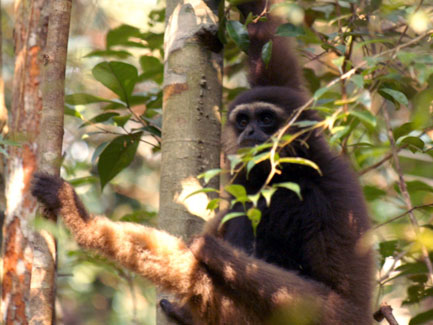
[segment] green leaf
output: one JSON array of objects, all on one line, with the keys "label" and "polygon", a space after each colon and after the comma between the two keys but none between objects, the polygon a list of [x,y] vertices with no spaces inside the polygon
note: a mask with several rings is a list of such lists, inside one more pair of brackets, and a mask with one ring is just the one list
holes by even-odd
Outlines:
[{"label": "green leaf", "polygon": [[216,199],[212,199],[208,204],[206,208],[207,209],[212,211],[216,210],[219,206],[219,204],[221,201],[221,199],[219,198],[214,198]]},{"label": "green leaf", "polygon": [[64,109],[64,114],[70,116],[79,118],[79,119],[83,120],[84,118],[81,113],[77,111],[77,110],[67,106],[67,104]]},{"label": "green leaf", "polygon": [[297,37],[305,34],[305,33],[304,29],[300,26],[296,26],[296,25],[289,23],[285,23],[287,24],[283,24],[278,27],[276,33],[277,36],[290,37]]},{"label": "green leaf", "polygon": [[198,176],[199,179],[204,179],[204,183],[206,184],[214,177],[222,173],[222,169],[218,168],[219,169],[211,169],[199,175]]},{"label": "green leaf", "polygon": [[342,69],[345,59],[345,57],[343,56],[339,56],[341,57],[338,57],[332,60],[332,63],[339,69],[340,73],[342,73]]},{"label": "green leaf", "polygon": [[102,143],[96,147],[91,159],[92,166],[93,165],[95,165],[96,161],[99,157],[101,153],[102,153],[106,146],[108,146],[109,142],[104,142]]},{"label": "green leaf", "polygon": [[407,144],[409,149],[410,150],[414,153],[418,151],[422,151],[424,148],[425,143],[420,138],[416,137],[408,136],[409,137],[405,137],[401,142],[403,144]]},{"label": "green leaf", "polygon": [[230,37],[242,51],[247,52],[249,47],[250,42],[249,39],[248,32],[245,26],[238,21],[235,21],[231,20],[226,23],[227,32]]},{"label": "green leaf", "polygon": [[289,163],[305,165],[315,169],[315,171],[316,169],[321,176],[322,174],[322,173],[318,165],[312,161],[304,158],[294,157],[283,157],[285,158],[280,158],[278,161],[278,163]]},{"label": "green leaf", "polygon": [[261,55],[262,59],[266,66],[266,68],[269,64],[272,54],[272,40],[271,40],[264,44],[264,45],[262,49]]},{"label": "green leaf", "polygon": [[326,93],[329,89],[326,87],[322,87],[324,88],[318,88],[320,89],[316,90],[313,96],[314,100],[317,100]]},{"label": "green leaf", "polygon": [[223,224],[230,220],[235,218],[238,217],[245,216],[245,213],[243,212],[232,212],[227,214],[222,218],[222,219],[220,223],[219,228],[221,228]]},{"label": "green leaf", "polygon": [[412,131],[414,130],[414,123],[410,122],[409,122],[401,125],[393,130],[393,136],[395,140],[399,139],[399,138],[408,134]]},{"label": "green leaf", "polygon": [[129,52],[124,50],[94,50],[96,51],[92,51],[86,55],[84,56],[87,57],[115,57],[121,59],[125,59],[133,55]]},{"label": "green leaf", "polygon": [[236,201],[242,202],[243,203],[247,201],[248,201],[247,193],[245,187],[241,185],[237,184],[232,184],[225,187],[225,190],[234,197],[235,197]]},{"label": "green leaf", "polygon": [[397,250],[398,241],[396,240],[391,240],[389,241],[380,242],[379,245],[379,251],[381,255],[381,256],[384,260],[386,257],[393,256],[395,251]]},{"label": "green leaf", "polygon": [[248,161],[247,166],[247,174],[248,176],[252,168],[261,162],[266,160],[269,159],[270,154],[269,152],[265,152],[251,158],[252,159]]},{"label": "green leaf", "polygon": [[257,193],[253,195],[248,195],[248,201],[252,203],[254,207],[257,207],[258,202],[260,198],[260,193]]},{"label": "green leaf", "polygon": [[363,187],[363,189],[364,195],[368,201],[372,201],[377,199],[386,195],[386,193],[385,191],[378,188],[375,186],[367,185]]},{"label": "green leaf", "polygon": [[276,191],[278,189],[274,188],[266,188],[262,190],[261,193],[265,199],[266,201],[267,206],[269,207],[271,202],[271,199],[273,195]]},{"label": "green leaf", "polygon": [[230,172],[231,176],[233,174],[236,167],[241,163],[242,163],[242,159],[241,159],[240,155],[228,155],[228,158],[230,162]]},{"label": "green leaf", "polygon": [[107,33],[106,40],[106,44],[107,48],[109,48],[116,45],[123,45],[128,44],[129,39],[130,37],[141,38],[142,34],[138,28],[128,25],[125,24],[111,30]]},{"label": "green leaf", "polygon": [[101,123],[106,122],[112,118],[112,117],[120,115],[118,114],[120,113],[112,112],[107,112],[98,115],[92,118],[88,121],[79,126],[81,127],[79,128],[86,126],[98,123]]},{"label": "green leaf", "polygon": [[99,158],[97,167],[101,183],[101,189],[120,172],[128,166],[132,161],[135,155],[142,133],[137,133],[119,136],[112,140],[104,149]]},{"label": "green leaf", "polygon": [[433,309],[430,309],[430,310],[418,314],[410,320],[409,325],[412,325],[425,324],[428,322],[433,321]]},{"label": "green leaf", "polygon": [[160,60],[152,56],[141,56],[139,61],[143,72],[139,77],[139,81],[151,79],[160,84],[163,80],[163,65],[160,61]]},{"label": "green leaf", "polygon": [[357,74],[353,75],[350,79],[350,81],[354,83],[358,88],[363,88],[364,86],[364,80],[363,76],[359,75],[360,74]]},{"label": "green leaf", "polygon": [[256,208],[249,208],[247,212],[247,216],[251,222],[253,230],[254,236],[256,236],[257,232],[257,228],[261,220],[261,217],[262,215],[260,210]]},{"label": "green leaf", "polygon": [[302,200],[301,191],[300,187],[297,183],[289,182],[286,182],[282,183],[275,184],[272,186],[276,187],[288,189],[296,193],[300,200]]},{"label": "green leaf", "polygon": [[186,199],[190,197],[200,193],[204,193],[219,192],[219,191],[213,188],[203,188],[198,190],[197,190],[187,195],[185,198]]},{"label": "green leaf", "polygon": [[121,100],[129,105],[134,87],[137,81],[138,77],[138,73],[136,68],[132,65],[126,63],[115,61],[109,62],[102,62],[97,65],[92,69],[92,73],[96,80],[100,82],[119,96]]},{"label": "green leaf", "polygon": [[415,180],[413,181],[406,181],[407,188],[410,193],[421,191],[428,192],[433,192],[433,187],[424,182],[423,182],[419,180]]},{"label": "green leaf", "polygon": [[76,187],[89,184],[96,183],[98,182],[98,178],[94,176],[86,176],[88,177],[83,177],[71,179],[68,180],[69,183],[75,187]]},{"label": "green leaf", "polygon": [[387,88],[381,88],[379,92],[380,93],[384,93],[392,97],[394,100],[403,105],[408,106],[409,103],[407,98],[406,95],[399,91]]},{"label": "green leaf", "polygon": [[131,117],[131,114],[127,114],[129,115],[119,116],[115,116],[111,119],[115,122],[115,125],[120,127],[124,127],[124,125],[128,122]]},{"label": "green leaf", "polygon": [[377,121],[375,116],[368,111],[364,110],[365,111],[350,111],[349,114],[357,118],[362,122],[368,126],[370,126],[373,128],[375,128],[377,124]]},{"label": "green leaf", "polygon": [[105,102],[107,103],[111,103],[114,101],[100,97],[89,94],[83,93],[74,93],[76,94],[72,94],[65,96],[65,101],[67,104],[74,105],[84,105],[88,104]]}]

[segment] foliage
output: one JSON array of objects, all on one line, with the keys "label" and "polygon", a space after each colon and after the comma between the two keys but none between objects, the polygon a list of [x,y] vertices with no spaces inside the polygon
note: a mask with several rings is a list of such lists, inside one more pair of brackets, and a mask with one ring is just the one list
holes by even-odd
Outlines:
[{"label": "foliage", "polygon": [[[433,123],[432,119],[433,87],[432,31],[433,5],[424,2],[379,0],[371,1],[340,0],[336,1],[287,1],[271,9],[285,16],[288,22],[276,30],[280,37],[295,37],[294,44],[304,65],[304,76],[311,98],[302,109],[316,109],[323,118],[320,122],[302,121],[303,132],[313,129],[323,130],[335,150],[349,158],[361,180],[374,226],[370,236],[377,251],[377,303],[389,299],[410,311],[410,324],[423,324],[432,320],[432,310],[427,301],[433,296],[433,273],[430,260],[433,248],[433,234],[431,224],[433,208]],[[97,162],[98,177],[102,188],[120,172],[129,168],[136,151],[138,141],[153,139],[154,153],[159,150],[162,96],[161,91],[163,64],[162,34],[142,31],[129,25],[122,25],[107,32],[105,49],[91,52],[87,57],[103,59],[92,70],[93,77],[110,92],[105,96],[98,96],[84,92],[67,96],[66,114],[81,120],[89,139],[102,132],[111,135],[110,139],[99,144],[93,157]],[[244,72],[245,56],[249,43],[246,25],[264,17],[247,17],[244,25],[236,17],[235,1],[229,1],[229,7],[221,15],[221,26],[226,27],[219,36],[225,47],[225,98],[228,102],[244,89],[245,84],[237,84],[235,77]],[[248,174],[257,163],[267,160],[271,163],[273,173],[277,173],[283,164],[302,164],[321,171],[312,160],[279,157],[278,152],[302,134],[284,136],[280,133],[275,135],[269,142],[229,157],[230,170],[210,170],[199,176],[205,183],[224,172],[232,178],[243,168]],[[257,207],[258,200],[265,200],[268,205],[278,187],[283,187],[292,191],[302,199],[302,193],[296,183],[271,184],[267,182],[256,194],[248,194],[242,186],[229,183],[224,189],[232,196],[232,204],[241,203],[245,211],[226,215],[223,222],[244,215],[248,216],[254,230],[260,222],[261,214]],[[100,113],[86,119],[77,108],[81,105],[96,105]],[[261,54],[266,64],[272,55],[271,44],[266,44]],[[135,61],[132,49],[149,50]],[[207,207],[213,211],[219,207],[220,199],[213,199]],[[218,190],[205,188],[199,192],[210,193]],[[161,21],[162,12],[151,23]]]}]

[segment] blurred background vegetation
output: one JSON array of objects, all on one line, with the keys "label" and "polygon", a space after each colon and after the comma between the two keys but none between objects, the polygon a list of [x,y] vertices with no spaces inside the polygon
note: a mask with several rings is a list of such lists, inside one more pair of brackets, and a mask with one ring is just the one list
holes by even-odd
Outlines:
[{"label": "blurred background vegetation", "polygon": [[[334,149],[347,157],[360,176],[374,227],[369,237],[377,253],[375,309],[386,300],[394,309],[394,314],[400,324],[420,324],[433,322],[433,275],[426,260],[426,253],[431,261],[433,249],[433,42],[431,38],[433,25],[433,5],[431,1],[394,0],[325,0],[321,1],[287,1],[277,9],[290,21],[277,31],[280,35],[293,37],[304,71],[307,87],[313,99],[312,105],[323,117],[322,127]],[[164,3],[150,0],[75,0],[73,6],[66,82],[65,158],[61,175],[73,183],[92,213],[103,213],[115,220],[124,220],[155,225],[157,221],[160,155],[161,95],[163,58]],[[52,229],[59,242],[58,311],[65,324],[155,324],[155,289],[145,280],[103,259],[79,250],[63,227]],[[222,17],[229,28],[220,35],[225,45],[224,99],[226,104],[247,86],[245,74],[245,55],[242,51],[245,27],[232,21],[239,21],[236,11],[227,9]],[[12,38],[13,2],[3,0],[4,77],[6,84],[6,100],[9,105],[14,60]],[[107,66],[132,84],[131,94],[123,98],[107,80]],[[133,139],[130,146],[122,149],[116,140],[121,136]],[[48,227],[40,219],[37,226]]]}]

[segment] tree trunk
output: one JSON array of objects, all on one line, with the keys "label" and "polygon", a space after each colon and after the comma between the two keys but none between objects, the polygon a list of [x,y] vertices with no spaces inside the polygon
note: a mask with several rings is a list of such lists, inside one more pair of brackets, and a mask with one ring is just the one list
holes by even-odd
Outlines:
[{"label": "tree trunk", "polygon": [[[62,146],[64,127],[64,87],[68,40],[72,0],[51,0],[50,7],[49,24],[46,49],[43,55],[43,80],[42,89],[43,103],[40,134],[39,134],[37,158],[39,170],[54,175],[60,175],[60,170],[62,159]],[[53,236],[43,230],[34,234],[33,243],[33,260],[30,296],[30,311],[31,323],[44,324],[55,324],[55,285],[57,260],[56,251],[56,242]],[[55,215],[46,217],[55,219]]]},{"label": "tree trunk", "polygon": [[[218,29],[218,2],[193,0],[188,1],[168,0],[166,12],[165,56],[163,111],[162,151],[160,198],[160,224],[162,228],[176,235],[187,238],[201,229],[204,220],[207,216],[207,196],[199,195],[185,199],[187,194],[199,189],[201,185],[197,179],[197,175],[209,169],[218,167],[220,159],[220,114],[222,87],[222,53],[217,45],[215,50],[213,44],[219,44],[215,34]],[[158,312],[158,324],[166,324],[167,320]],[[205,45],[199,39],[206,39],[210,44]],[[211,186],[218,187],[216,178]]]},{"label": "tree trunk", "polygon": [[31,1],[18,1],[16,5],[14,42],[16,58],[11,109],[11,118],[8,125],[10,139],[21,144],[17,146],[10,146],[6,176],[6,197],[7,203],[3,233],[3,251],[2,314],[4,324],[29,324],[30,287],[33,258],[33,251],[31,245],[32,236],[31,223],[34,217],[36,209],[36,202],[30,194],[30,182],[32,173],[36,170],[36,146],[34,140],[39,135],[40,116],[42,108],[42,102],[40,86],[41,79],[40,62],[40,56],[45,46],[48,21],[48,0],[35,0]]}]

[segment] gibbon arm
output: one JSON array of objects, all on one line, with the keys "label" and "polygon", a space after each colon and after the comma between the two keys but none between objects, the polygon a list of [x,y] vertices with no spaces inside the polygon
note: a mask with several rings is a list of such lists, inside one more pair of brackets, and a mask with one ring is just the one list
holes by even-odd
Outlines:
[{"label": "gibbon arm", "polygon": [[32,187],[32,194],[37,198],[53,213],[62,215],[64,223],[70,230],[78,244],[84,248],[95,250],[105,256],[119,262],[124,266],[141,275],[167,290],[182,295],[187,295],[191,293],[193,284],[192,280],[197,278],[198,273],[205,277],[204,271],[200,269],[199,263],[183,241],[163,231],[133,223],[121,222],[114,222],[104,217],[90,217],[71,185],[59,178],[43,174],[34,175]]}]

